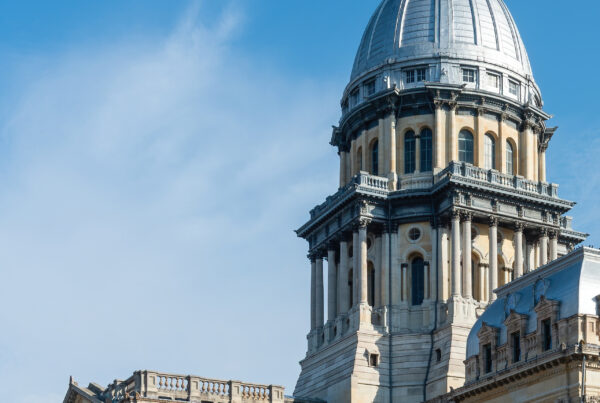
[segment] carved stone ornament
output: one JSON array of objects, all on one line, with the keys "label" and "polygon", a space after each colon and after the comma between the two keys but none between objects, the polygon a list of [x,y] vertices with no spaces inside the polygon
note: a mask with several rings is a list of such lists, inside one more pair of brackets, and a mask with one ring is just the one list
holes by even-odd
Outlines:
[{"label": "carved stone ornament", "polygon": [[540,278],[536,282],[533,288],[534,298],[534,304],[537,305],[541,299],[541,298],[545,296],[550,284],[549,280]]},{"label": "carved stone ornament", "polygon": [[363,229],[367,227],[372,221],[370,218],[362,217],[359,220],[359,227]]},{"label": "carved stone ornament", "polygon": [[489,216],[488,219],[488,225],[491,227],[497,227],[498,225],[498,218],[494,216]]}]

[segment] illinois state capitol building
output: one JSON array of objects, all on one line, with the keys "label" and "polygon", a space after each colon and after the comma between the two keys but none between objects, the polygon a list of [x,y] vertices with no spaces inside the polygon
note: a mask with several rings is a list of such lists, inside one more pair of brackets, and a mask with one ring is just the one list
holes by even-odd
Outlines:
[{"label": "illinois state capitol building", "polygon": [[548,125],[540,90],[535,82],[527,53],[512,16],[502,0],[383,0],[369,21],[357,53],[350,80],[341,99],[342,117],[332,133],[331,144],[338,149],[340,165],[339,190],[310,212],[310,219],[296,231],[309,244],[311,298],[307,353],[292,397],[285,398],[281,387],[143,371],[104,387],[92,383],[86,388],[71,382],[64,402],[148,402],[175,400],[195,402],[316,401],[334,402],[511,401],[569,402],[600,395],[599,338],[600,251],[575,247],[588,236],[573,229],[568,212],[575,203],[559,198],[557,185],[546,182],[546,151],[557,129]]}]

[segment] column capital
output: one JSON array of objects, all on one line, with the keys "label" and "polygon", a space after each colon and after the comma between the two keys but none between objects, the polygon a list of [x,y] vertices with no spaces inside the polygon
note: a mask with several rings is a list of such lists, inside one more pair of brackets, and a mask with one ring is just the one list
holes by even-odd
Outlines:
[{"label": "column capital", "polygon": [[372,222],[372,219],[371,219],[367,217],[360,217],[358,223],[359,230],[360,229],[366,229],[368,225]]},{"label": "column capital", "polygon": [[489,216],[488,219],[488,223],[489,227],[497,227],[498,225],[498,218],[494,216]]},{"label": "column capital", "polygon": [[473,213],[471,212],[465,211],[461,213],[461,218],[463,222],[471,222],[473,217]]},{"label": "column capital", "polygon": [[328,242],[327,245],[327,249],[328,253],[332,251],[336,251],[339,243],[339,239],[335,238],[334,239]]},{"label": "column capital", "polygon": [[523,232],[524,228],[524,224],[521,222],[515,222],[514,225],[514,231],[517,232]]},{"label": "column capital", "polygon": [[549,233],[549,230],[546,228],[541,228],[540,231],[540,236],[543,237],[548,237]]},{"label": "column capital", "polygon": [[460,219],[461,215],[461,210],[457,209],[452,209],[451,213],[451,217],[453,220],[456,219]]},{"label": "column capital", "polygon": [[393,222],[385,222],[383,226],[383,231],[384,235],[386,233],[388,234],[397,232],[399,224],[397,222],[391,221]]},{"label": "column capital", "polygon": [[317,256],[316,252],[311,252],[307,254],[307,258],[313,263],[316,262],[317,258]]},{"label": "column capital", "polygon": [[549,233],[550,240],[551,239],[557,239],[558,237],[558,231],[554,230],[550,230]]}]

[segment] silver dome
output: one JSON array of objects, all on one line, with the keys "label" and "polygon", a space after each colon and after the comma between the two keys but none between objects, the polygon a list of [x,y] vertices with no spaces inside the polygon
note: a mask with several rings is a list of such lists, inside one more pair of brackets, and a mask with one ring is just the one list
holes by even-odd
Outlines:
[{"label": "silver dome", "polygon": [[351,78],[353,80],[377,67],[390,63],[412,60],[429,59],[433,57],[445,57],[484,62],[509,70],[525,78],[533,76],[526,51],[515,23],[508,9],[502,0],[383,0],[372,17],[364,34],[355,60]]}]

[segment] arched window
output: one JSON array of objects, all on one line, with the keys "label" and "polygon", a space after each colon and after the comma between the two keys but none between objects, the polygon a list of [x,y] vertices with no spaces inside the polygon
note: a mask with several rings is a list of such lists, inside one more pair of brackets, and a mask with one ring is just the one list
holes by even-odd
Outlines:
[{"label": "arched window", "polygon": [[514,152],[512,144],[508,141],[507,140],[506,147],[506,173],[510,175],[514,175],[515,174],[514,169]]},{"label": "arched window", "polygon": [[378,150],[378,140],[375,140],[372,145],[371,152],[371,156],[372,174],[377,176],[378,174],[379,176],[379,171]]},{"label": "arched window", "polygon": [[485,140],[484,157],[485,161],[484,168],[487,169],[496,169],[496,150],[495,139],[489,134],[485,134]]},{"label": "arched window", "polygon": [[368,288],[367,297],[369,305],[373,307],[375,306],[375,270],[373,265],[370,261],[368,264],[368,277],[367,282]]},{"label": "arched window", "polygon": [[405,135],[404,146],[405,174],[411,174],[415,172],[416,166],[416,146],[415,133],[412,131],[408,131]]},{"label": "arched window", "polygon": [[349,301],[349,305],[348,309],[349,309],[354,305],[353,296],[354,296],[353,291],[353,271],[351,268],[348,272],[348,283],[347,281],[348,289]]},{"label": "arched window", "polygon": [[459,156],[459,161],[474,164],[474,142],[473,135],[469,131],[465,130],[461,130],[459,134],[458,144]]},{"label": "arched window", "polygon": [[427,172],[432,171],[432,131],[427,128],[421,131],[420,140],[420,172]]},{"label": "arched window", "polygon": [[424,261],[422,257],[417,257],[412,260],[411,266],[412,292],[412,305],[422,305],[424,298]]}]

